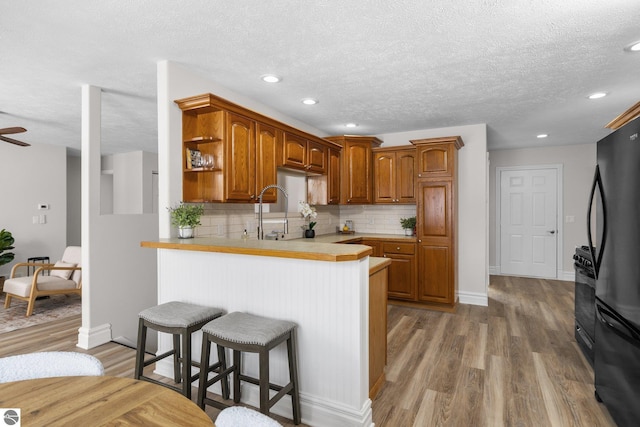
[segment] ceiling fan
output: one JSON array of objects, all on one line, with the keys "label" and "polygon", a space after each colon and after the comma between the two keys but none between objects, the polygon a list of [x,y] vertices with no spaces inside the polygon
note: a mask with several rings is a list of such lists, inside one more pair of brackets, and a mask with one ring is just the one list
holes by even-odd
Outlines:
[{"label": "ceiling fan", "polygon": [[0,140],[14,144],[20,146],[30,146],[30,144],[11,138],[4,136],[6,134],[12,134],[26,132],[26,129],[21,127],[11,127],[7,128],[0,128]]}]

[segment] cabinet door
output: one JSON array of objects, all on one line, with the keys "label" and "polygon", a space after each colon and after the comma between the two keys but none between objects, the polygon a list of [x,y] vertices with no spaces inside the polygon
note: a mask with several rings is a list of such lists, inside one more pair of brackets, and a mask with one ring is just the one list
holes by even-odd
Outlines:
[{"label": "cabinet door", "polygon": [[307,140],[301,137],[285,132],[284,137],[283,156],[284,154],[283,164],[284,166],[298,169],[305,170],[307,157],[306,150],[307,152]]},{"label": "cabinet door", "polygon": [[[255,195],[259,195],[261,191],[265,186],[277,183],[277,155],[281,132],[274,127],[258,122],[256,125],[256,181]],[[263,195],[263,202],[268,203],[275,203],[277,200],[277,190],[273,188],[266,191]]]},{"label": "cabinet door", "polygon": [[382,247],[383,256],[392,260],[389,270],[389,275],[388,294],[389,298],[407,300],[416,300],[416,276],[417,272],[416,265],[416,245],[413,243],[383,242]]},{"label": "cabinet door", "polygon": [[342,171],[343,181],[343,191],[342,198],[346,204],[368,204],[372,203],[373,198],[371,170],[371,142],[347,142],[343,150],[342,154],[344,158],[343,165],[345,169]]},{"label": "cabinet door", "polygon": [[419,199],[417,212],[418,254],[418,299],[424,301],[453,304],[455,300],[454,247],[455,243],[454,210],[454,189],[452,180],[444,180],[432,181],[419,182]]},{"label": "cabinet door", "polygon": [[455,146],[452,144],[433,144],[418,147],[418,178],[446,177],[450,177],[454,176],[454,169],[455,159],[454,154]]},{"label": "cabinet door", "polygon": [[416,203],[415,183],[416,179],[416,150],[412,150],[410,151],[399,151],[396,155],[397,172],[396,185],[396,199],[398,203]]},{"label": "cabinet door", "polygon": [[388,297],[394,299],[411,300],[415,300],[416,288],[416,262],[415,255],[403,255],[399,254],[385,253],[384,257],[391,259],[391,264],[389,267]]},{"label": "cabinet door", "polygon": [[341,182],[340,169],[340,151],[333,148],[329,148],[328,153],[328,169],[327,173],[328,189],[328,204],[339,204],[340,200],[340,186]]},{"label": "cabinet door", "polygon": [[322,174],[326,174],[327,170],[327,155],[328,147],[317,142],[311,141],[307,141],[307,154],[306,171]]},{"label": "cabinet door", "polygon": [[374,173],[374,203],[393,203],[397,202],[396,189],[397,184],[396,181],[396,170],[397,166],[396,161],[396,152],[381,152],[379,153],[374,153],[373,167]]},{"label": "cabinet door", "polygon": [[227,121],[226,154],[225,172],[226,184],[226,200],[231,201],[250,201],[255,200],[256,196],[255,191],[256,184],[255,177],[255,122],[242,116],[228,112]]}]

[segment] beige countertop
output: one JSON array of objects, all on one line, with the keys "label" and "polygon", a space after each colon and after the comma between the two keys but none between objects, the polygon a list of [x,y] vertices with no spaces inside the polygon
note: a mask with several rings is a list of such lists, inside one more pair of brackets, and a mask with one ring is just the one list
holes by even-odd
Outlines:
[{"label": "beige countertop", "polygon": [[351,261],[361,259],[372,254],[372,249],[368,246],[357,244],[342,245],[337,243],[356,242],[363,239],[370,240],[378,239],[383,240],[403,240],[415,242],[415,237],[409,237],[402,235],[358,233],[354,234],[328,234],[309,239],[302,238],[290,240],[279,241],[248,239],[249,240],[207,237],[188,239],[171,238],[154,241],[141,241],[141,247],[164,249],[184,250],[252,255],[339,262],[344,261]]}]

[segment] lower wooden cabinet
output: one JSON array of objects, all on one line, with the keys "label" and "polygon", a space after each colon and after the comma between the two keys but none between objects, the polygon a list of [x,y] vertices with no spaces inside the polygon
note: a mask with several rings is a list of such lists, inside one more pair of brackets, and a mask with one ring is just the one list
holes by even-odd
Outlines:
[{"label": "lower wooden cabinet", "polygon": [[391,260],[391,264],[389,268],[388,291],[388,298],[393,299],[409,300],[411,301],[416,299],[416,286],[417,282],[416,277],[416,245],[411,243],[382,242],[382,256]]}]

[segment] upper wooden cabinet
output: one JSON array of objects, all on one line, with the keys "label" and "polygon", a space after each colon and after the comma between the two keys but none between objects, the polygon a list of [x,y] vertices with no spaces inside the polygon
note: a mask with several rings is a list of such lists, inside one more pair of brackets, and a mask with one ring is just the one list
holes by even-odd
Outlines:
[{"label": "upper wooden cabinet", "polygon": [[[203,94],[175,101],[182,111],[182,135],[183,201],[188,202],[256,202],[260,192],[265,186],[277,183],[277,167],[285,165],[316,174],[326,174],[329,160],[329,148],[340,149],[339,145],[299,130],[211,94]],[[276,189],[271,189],[263,194],[263,201],[271,203],[277,201]],[[213,159],[213,164],[192,162],[191,154]]]},{"label": "upper wooden cabinet", "polygon": [[416,202],[415,191],[416,149],[412,145],[408,148],[391,147],[389,148],[377,148],[373,149],[374,202],[375,204],[396,203],[403,203],[407,204]]},{"label": "upper wooden cabinet", "polygon": [[381,142],[378,138],[369,136],[335,136],[324,138],[330,141],[338,143],[342,146],[341,189],[341,204],[371,204],[373,200],[372,157],[372,149],[380,146]]},{"label": "upper wooden cabinet", "polygon": [[324,174],[327,172],[328,148],[327,146],[315,141],[311,141],[299,136],[285,132],[284,138],[283,155],[283,166],[287,167],[320,174]]},{"label": "upper wooden cabinet", "polygon": [[341,155],[340,150],[330,147],[328,151],[328,169],[327,173],[328,189],[328,204],[340,204],[341,184]]},{"label": "upper wooden cabinet", "polygon": [[417,146],[417,161],[418,165],[417,176],[418,179],[436,177],[451,177],[455,175],[456,153],[464,144],[459,136],[452,137],[436,138],[417,140],[412,140],[411,143]]}]

